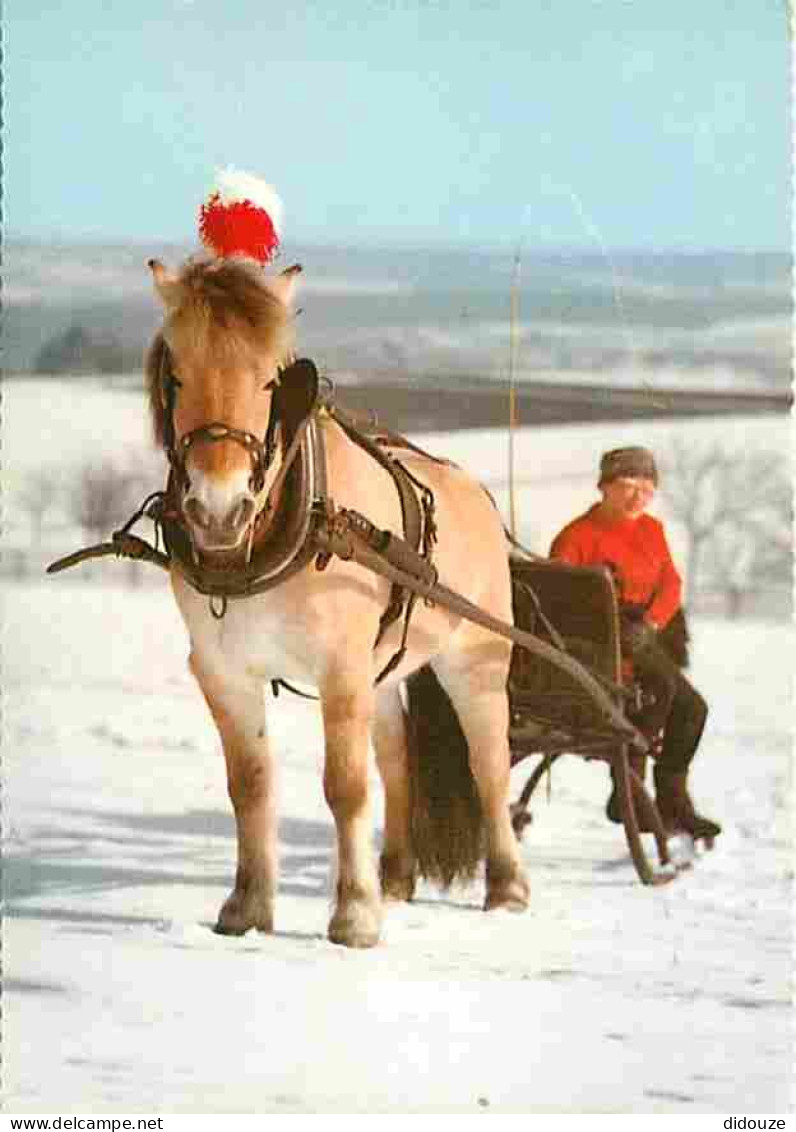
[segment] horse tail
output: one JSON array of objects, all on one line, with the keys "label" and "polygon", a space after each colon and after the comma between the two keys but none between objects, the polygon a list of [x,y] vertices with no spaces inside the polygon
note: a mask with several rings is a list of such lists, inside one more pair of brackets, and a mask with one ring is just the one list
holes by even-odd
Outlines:
[{"label": "horse tail", "polygon": [[408,706],[407,737],[410,790],[410,843],[420,874],[448,889],[454,881],[472,880],[485,854],[486,842],[482,808],[469,763],[469,748],[454,707],[430,666],[426,665],[407,679]]}]

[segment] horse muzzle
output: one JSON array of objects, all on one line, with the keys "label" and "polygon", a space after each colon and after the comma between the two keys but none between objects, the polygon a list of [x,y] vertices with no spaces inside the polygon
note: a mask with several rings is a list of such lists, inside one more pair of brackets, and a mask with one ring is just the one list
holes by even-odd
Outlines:
[{"label": "horse muzzle", "polygon": [[226,548],[238,543],[250,524],[254,519],[257,509],[254,496],[241,494],[222,515],[216,515],[199,499],[194,496],[189,496],[182,505],[182,510],[191,526],[202,534],[202,541],[208,543],[217,540]]},{"label": "horse muzzle", "polygon": [[[252,434],[216,422],[191,431],[179,441],[172,456],[172,465],[182,492],[182,512],[190,534],[195,553],[216,554],[234,552],[243,545],[247,547],[247,558],[250,553],[254,527],[258,513],[258,495],[262,490],[266,471],[273,457],[273,442],[270,438],[264,445]],[[239,449],[243,447],[248,457],[247,466],[235,468],[224,467],[228,462],[230,444]],[[215,455],[219,470],[206,466],[209,458]],[[227,443],[226,456],[222,452],[222,441]]]},{"label": "horse muzzle", "polygon": [[255,520],[257,512],[255,497],[249,493],[241,493],[224,509],[210,508],[200,498],[191,494],[183,501],[183,512],[192,532],[198,549],[209,552],[216,551],[228,551],[239,546]]}]

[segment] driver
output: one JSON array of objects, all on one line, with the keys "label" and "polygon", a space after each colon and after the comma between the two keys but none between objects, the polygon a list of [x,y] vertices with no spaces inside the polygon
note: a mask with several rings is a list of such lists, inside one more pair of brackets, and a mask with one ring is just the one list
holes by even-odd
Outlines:
[{"label": "driver", "polygon": [[[696,839],[712,840],[721,830],[721,825],[697,812],[688,791],[687,776],[704,728],[708,708],[703,698],[684,676],[680,665],[686,663],[685,644],[687,639],[681,606],[682,583],[671,556],[662,524],[646,512],[658,486],[658,472],[652,452],[642,447],[625,447],[606,452],[601,459],[598,486],[603,499],[570,523],[554,538],[549,556],[576,566],[606,565],[612,570],[620,602],[620,641],[623,658],[630,663],[642,686],[654,696],[653,713],[645,718],[645,729],[663,733],[657,745],[653,744],[656,803],[665,827],[671,832],[684,831]],[[606,807],[610,821],[622,821],[615,788]],[[643,779],[644,757],[631,756],[631,764]],[[673,640],[679,627],[679,648],[665,648],[667,640]]]}]

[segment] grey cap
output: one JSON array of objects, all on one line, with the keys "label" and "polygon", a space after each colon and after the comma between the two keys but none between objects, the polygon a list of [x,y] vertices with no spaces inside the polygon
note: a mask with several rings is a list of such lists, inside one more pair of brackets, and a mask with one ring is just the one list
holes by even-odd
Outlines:
[{"label": "grey cap", "polygon": [[609,451],[603,454],[600,463],[600,472],[599,485],[610,482],[620,477],[637,477],[649,479],[657,486],[658,482],[658,470],[652,453],[649,449],[642,447],[626,447]]}]

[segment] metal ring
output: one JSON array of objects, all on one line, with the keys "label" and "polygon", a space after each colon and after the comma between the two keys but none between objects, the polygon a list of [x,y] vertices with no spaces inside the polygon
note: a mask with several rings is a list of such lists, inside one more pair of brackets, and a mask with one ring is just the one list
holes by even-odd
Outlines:
[{"label": "metal ring", "polygon": [[[227,610],[228,600],[226,595],[212,594],[209,598],[209,606],[211,614],[216,620],[222,620]],[[215,604],[217,600],[221,603],[218,606]]]}]

